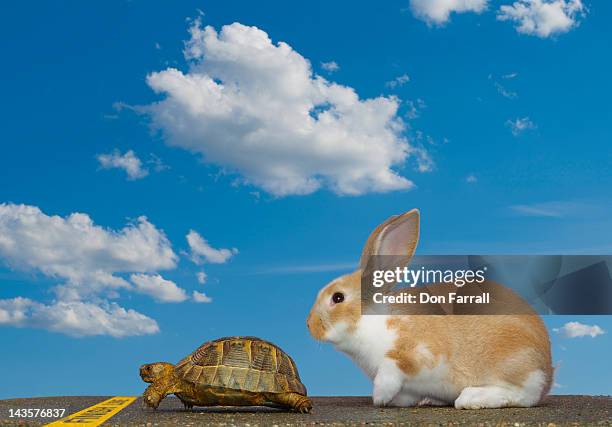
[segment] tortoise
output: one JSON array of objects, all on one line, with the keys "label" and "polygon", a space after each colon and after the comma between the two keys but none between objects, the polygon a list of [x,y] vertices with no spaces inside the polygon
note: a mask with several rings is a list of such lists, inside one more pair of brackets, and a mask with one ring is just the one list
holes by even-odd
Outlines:
[{"label": "tortoise", "polygon": [[146,382],[152,384],[144,391],[143,398],[144,404],[155,409],[164,397],[173,393],[180,399],[187,410],[195,406],[267,406],[288,409],[303,413],[309,412],[313,406],[301,381],[294,361],[282,350],[272,343],[256,337],[238,336],[221,338],[204,343],[191,354],[183,359],[175,366],[166,362],[148,363],[140,367],[140,377]]}]

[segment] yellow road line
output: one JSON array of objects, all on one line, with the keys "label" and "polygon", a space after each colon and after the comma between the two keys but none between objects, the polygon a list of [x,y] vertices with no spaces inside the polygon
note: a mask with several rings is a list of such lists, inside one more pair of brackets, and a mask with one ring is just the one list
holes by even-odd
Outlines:
[{"label": "yellow road line", "polygon": [[76,425],[90,427],[95,427],[100,425],[131,404],[137,397],[123,396],[118,396],[109,399],[70,415],[64,418],[46,425],[56,427],[54,426]]}]

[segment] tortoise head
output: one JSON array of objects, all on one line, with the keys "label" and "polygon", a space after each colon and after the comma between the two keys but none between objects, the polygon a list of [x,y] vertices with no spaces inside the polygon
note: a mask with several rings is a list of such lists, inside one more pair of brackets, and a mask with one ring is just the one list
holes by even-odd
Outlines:
[{"label": "tortoise head", "polygon": [[143,381],[148,383],[152,383],[158,379],[164,376],[168,375],[172,373],[175,365],[165,362],[157,362],[155,363],[145,364],[140,367],[140,375]]}]

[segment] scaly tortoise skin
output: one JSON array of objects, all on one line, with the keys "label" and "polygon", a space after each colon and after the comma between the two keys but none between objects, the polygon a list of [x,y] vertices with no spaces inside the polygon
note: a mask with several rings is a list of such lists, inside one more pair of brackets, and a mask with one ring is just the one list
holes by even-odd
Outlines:
[{"label": "scaly tortoise skin", "polygon": [[204,343],[190,355],[181,360],[176,366],[165,362],[152,363],[141,366],[140,373],[143,380],[152,384],[144,391],[143,400],[145,405],[155,409],[166,395],[174,393],[183,403],[187,410],[195,406],[268,406],[292,409],[299,412],[309,412],[312,406],[305,387],[301,382],[295,363],[289,356],[276,345],[256,337],[236,337],[222,338]]}]

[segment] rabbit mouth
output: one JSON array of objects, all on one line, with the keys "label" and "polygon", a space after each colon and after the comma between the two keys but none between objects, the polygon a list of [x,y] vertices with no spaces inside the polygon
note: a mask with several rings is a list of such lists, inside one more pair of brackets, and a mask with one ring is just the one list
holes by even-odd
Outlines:
[{"label": "rabbit mouth", "polygon": [[311,313],[307,320],[307,325],[310,333],[313,338],[318,341],[330,341],[326,338],[329,334],[329,330],[334,327],[328,321],[317,314]]},{"label": "rabbit mouth", "polygon": [[323,339],[325,335],[325,331],[323,326],[323,322],[319,319],[317,319],[312,321],[311,322],[309,318],[308,327],[309,331],[311,335],[315,340],[319,341],[323,341]]},{"label": "rabbit mouth", "polygon": [[349,334],[348,333],[349,328],[346,322],[338,322],[334,324],[328,324],[326,328],[326,332],[320,340],[322,341],[329,342],[335,345],[345,342]]}]

